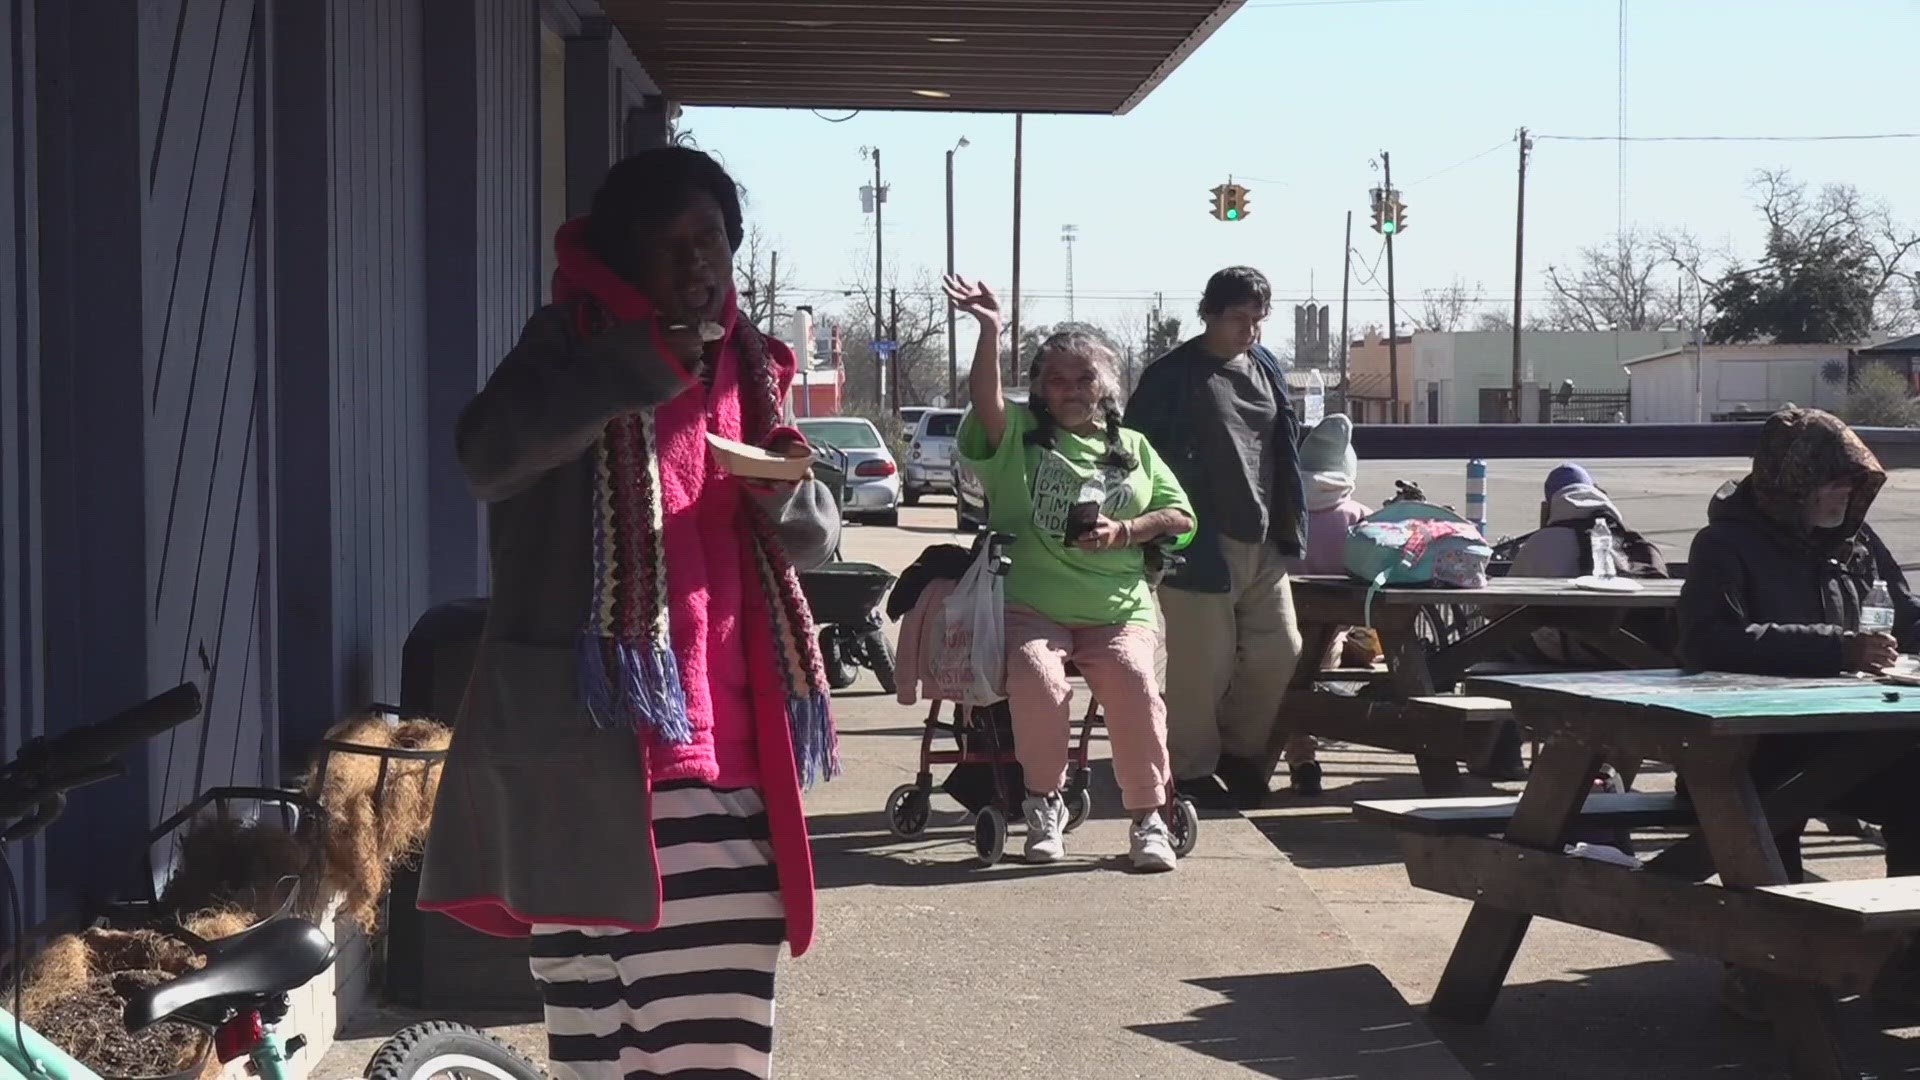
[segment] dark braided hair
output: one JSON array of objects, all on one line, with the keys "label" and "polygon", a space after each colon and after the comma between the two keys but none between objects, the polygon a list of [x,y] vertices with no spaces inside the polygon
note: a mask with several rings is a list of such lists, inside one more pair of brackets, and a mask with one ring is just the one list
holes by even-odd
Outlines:
[{"label": "dark braided hair", "polygon": [[[1028,379],[1030,388],[1040,384],[1046,357],[1049,353],[1058,352],[1084,357],[1094,365],[1102,391],[1097,407],[1103,419],[1107,447],[1102,463],[1126,474],[1139,467],[1138,458],[1126,449],[1121,437],[1121,412],[1113,376],[1114,354],[1098,337],[1083,330],[1058,332],[1050,336],[1040,345],[1029,366]],[[1056,448],[1058,423],[1039,392],[1030,389],[1026,408],[1036,417],[1037,426],[1025,435],[1025,443],[1047,449]]]}]

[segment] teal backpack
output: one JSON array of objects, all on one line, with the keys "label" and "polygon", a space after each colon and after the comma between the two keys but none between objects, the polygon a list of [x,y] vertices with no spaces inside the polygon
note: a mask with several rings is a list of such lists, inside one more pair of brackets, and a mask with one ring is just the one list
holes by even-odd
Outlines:
[{"label": "teal backpack", "polygon": [[1371,602],[1382,588],[1395,585],[1482,588],[1487,584],[1487,568],[1493,552],[1478,529],[1466,519],[1445,508],[1418,501],[1406,500],[1387,504],[1352,527],[1343,553],[1348,574],[1368,585],[1364,618],[1371,625]]}]

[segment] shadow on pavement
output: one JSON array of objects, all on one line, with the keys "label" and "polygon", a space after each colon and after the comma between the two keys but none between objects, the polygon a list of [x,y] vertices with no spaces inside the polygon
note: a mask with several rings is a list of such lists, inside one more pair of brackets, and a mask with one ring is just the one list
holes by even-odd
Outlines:
[{"label": "shadow on pavement", "polygon": [[1042,866],[1026,866],[1019,861],[1019,825],[1010,830],[1007,857],[993,868],[979,865],[972,855],[972,832],[967,814],[957,809],[941,809],[937,804],[927,834],[912,840],[902,840],[890,834],[884,811],[817,815],[810,818],[816,889],[875,885],[920,887],[967,884],[999,879],[1007,875],[1046,876],[1123,868],[1124,858],[1116,866],[1073,859]]},{"label": "shadow on pavement", "polygon": [[[1577,979],[1557,978],[1505,987],[1485,1024],[1476,1025],[1429,1019],[1429,1023],[1477,1080],[1516,1080],[1550,1076],[1564,1080],[1616,1080],[1623,1076],[1730,1076],[1750,1080],[1787,1080],[1778,1049],[1764,1023],[1740,1020],[1719,1005],[1720,963],[1681,955],[1669,961],[1650,961],[1598,969],[1569,968]],[[1920,1040],[1885,1032],[1865,1003],[1852,999],[1838,1008],[1841,1044],[1856,1075],[1906,1076],[1920,1060]]]},{"label": "shadow on pavement", "polygon": [[500,1029],[543,1024],[543,1016],[540,1010],[509,1011],[487,1010],[435,1010],[415,1009],[391,1005],[381,1005],[374,1007],[361,1009],[342,1025],[336,1036],[338,1040],[386,1039],[412,1025],[430,1020],[444,1020],[467,1024],[501,1034]]},{"label": "shadow on pavement", "polygon": [[1447,1050],[1421,1022],[1384,975],[1371,965],[1188,981],[1192,985],[1224,995],[1225,1001],[1196,1010],[1186,1021],[1132,1026],[1130,1030],[1241,1067],[1256,1075],[1297,1080],[1347,1078],[1374,1080],[1443,1080],[1458,1073]]}]

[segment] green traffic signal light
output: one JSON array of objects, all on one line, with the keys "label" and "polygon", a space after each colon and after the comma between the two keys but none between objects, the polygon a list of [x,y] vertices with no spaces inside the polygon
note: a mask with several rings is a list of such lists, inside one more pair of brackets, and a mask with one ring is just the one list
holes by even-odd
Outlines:
[{"label": "green traffic signal light", "polygon": [[1390,235],[1397,231],[1397,224],[1392,217],[1387,217],[1382,220],[1381,227],[1381,233]]},{"label": "green traffic signal light", "polygon": [[1237,208],[1229,208],[1226,212],[1226,220],[1237,220],[1240,216],[1240,210]]}]

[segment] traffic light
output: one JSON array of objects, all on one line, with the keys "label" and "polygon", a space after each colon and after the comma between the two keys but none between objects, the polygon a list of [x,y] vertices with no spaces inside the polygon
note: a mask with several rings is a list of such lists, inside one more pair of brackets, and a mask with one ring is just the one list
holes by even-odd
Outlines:
[{"label": "traffic light", "polygon": [[1242,220],[1247,214],[1248,192],[1245,187],[1230,182],[1225,188],[1225,220],[1232,221]]},{"label": "traffic light", "polygon": [[1377,188],[1376,202],[1374,211],[1377,231],[1385,235],[1394,235],[1405,230],[1405,205],[1401,200],[1397,191],[1379,193]]},{"label": "traffic light", "polygon": [[1238,221],[1248,215],[1248,191],[1244,186],[1231,182],[1211,188],[1212,204],[1210,213],[1217,221]]}]

